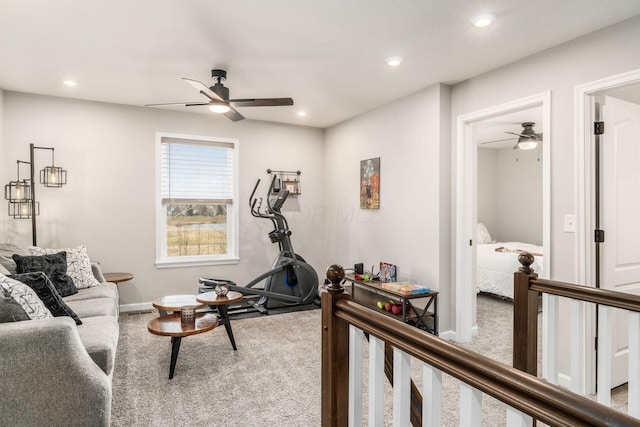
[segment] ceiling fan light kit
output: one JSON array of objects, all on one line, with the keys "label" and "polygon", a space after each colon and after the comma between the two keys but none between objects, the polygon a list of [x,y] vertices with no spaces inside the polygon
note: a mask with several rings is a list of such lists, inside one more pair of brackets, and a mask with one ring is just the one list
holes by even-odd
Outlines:
[{"label": "ceiling fan light kit", "polygon": [[147,104],[144,106],[154,106],[183,105],[187,107],[198,106],[208,106],[209,110],[215,113],[222,114],[234,122],[245,119],[234,107],[284,106],[292,106],[294,103],[292,98],[272,98],[250,99],[230,99],[229,89],[221,83],[226,79],[227,74],[225,70],[217,69],[213,69],[211,72],[211,77],[217,80],[213,86],[208,87],[199,81],[187,78],[182,79],[192,86],[209,100],[206,102],[169,103],[157,104]]}]

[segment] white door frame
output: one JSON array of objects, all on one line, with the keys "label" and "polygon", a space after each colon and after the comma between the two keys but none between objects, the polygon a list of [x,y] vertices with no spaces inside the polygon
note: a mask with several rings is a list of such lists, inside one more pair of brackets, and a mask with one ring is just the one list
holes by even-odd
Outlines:
[{"label": "white door frame", "polygon": [[[577,284],[595,286],[595,246],[593,242],[593,231],[595,227],[595,212],[594,199],[595,185],[593,152],[595,148],[595,140],[592,123],[595,112],[594,96],[604,91],[619,88],[633,84],[640,84],[640,69],[631,71],[577,86],[575,90],[576,120],[577,185],[578,231],[576,252],[578,256]],[[583,392],[589,394],[594,393],[596,380],[595,373],[596,358],[594,345],[595,329],[595,308],[584,312],[585,335],[584,344],[585,364],[586,368],[584,372],[585,384],[581,387]]]},{"label": "white door frame", "polygon": [[472,125],[476,122],[524,109],[541,106],[543,110],[543,125],[542,132],[544,136],[543,161],[543,249],[544,253],[542,278],[550,278],[550,157],[551,125],[551,91],[541,93],[463,115],[457,117],[456,216],[456,270],[456,342],[467,342],[471,340],[475,323],[475,305],[476,301],[475,278],[475,235],[477,215],[476,192],[476,172],[477,150],[472,138]]}]

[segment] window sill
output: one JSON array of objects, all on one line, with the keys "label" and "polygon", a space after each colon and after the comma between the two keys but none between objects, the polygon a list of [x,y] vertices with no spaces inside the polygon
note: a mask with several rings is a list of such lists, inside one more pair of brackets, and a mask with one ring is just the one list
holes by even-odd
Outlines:
[{"label": "window sill", "polygon": [[239,263],[239,257],[226,257],[228,258],[208,259],[199,258],[193,259],[183,259],[161,260],[157,260],[155,263],[156,268],[168,268],[191,267],[201,266],[220,265],[230,265]]}]

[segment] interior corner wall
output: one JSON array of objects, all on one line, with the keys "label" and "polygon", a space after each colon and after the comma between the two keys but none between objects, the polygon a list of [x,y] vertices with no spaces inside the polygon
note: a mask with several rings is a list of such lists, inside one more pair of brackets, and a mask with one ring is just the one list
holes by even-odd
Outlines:
[{"label": "interior corner wall", "polygon": [[[318,272],[321,279],[327,262],[319,242],[324,230],[324,168],[323,133],[321,129],[248,120],[232,123],[225,118],[211,115],[84,101],[11,92],[4,92],[4,148],[2,166],[15,164],[16,159],[29,159],[29,143],[54,147],[56,164],[68,170],[68,184],[58,189],[36,187],[41,214],[37,219],[39,247],[67,247],[85,244],[92,259],[100,262],[104,271],[127,271],[134,274],[134,280],[120,285],[121,304],[146,303],[163,295],[196,293],[199,277],[227,278],[242,285],[268,270],[279,250],[266,235],[272,228],[270,222],[251,217],[247,200],[256,180],[267,178],[266,170],[301,170],[302,194],[287,201],[283,209],[292,229],[295,248]],[[155,268],[156,132],[163,132],[239,139],[239,264],[201,267]],[[30,220],[10,220],[1,238],[25,246],[31,244]],[[36,152],[36,169],[41,169],[50,158],[50,153]]]},{"label": "interior corner wall", "polygon": [[[640,56],[633,54],[637,49],[637,41],[640,37],[640,17],[636,17],[524,59],[512,64],[455,85],[452,91],[452,118],[454,122],[460,115],[465,114],[551,90],[551,135],[545,135],[545,149],[550,149],[551,203],[551,240],[550,277],[554,280],[572,282],[577,281],[577,235],[563,231],[563,218],[565,214],[578,214],[576,204],[577,197],[576,164],[577,151],[575,129],[576,118],[575,99],[575,87],[579,85],[640,68]],[[568,351],[563,351],[559,363],[561,372],[568,372]],[[559,342],[570,343],[569,330],[562,329]],[[465,241],[465,235],[452,241]],[[452,128],[454,139],[457,138],[456,129]],[[456,172],[453,166],[454,188]],[[560,310],[566,314],[570,310]]]},{"label": "interior corner wall", "polygon": [[[441,317],[440,329],[445,331],[449,327],[447,307],[449,298],[448,278],[450,267],[449,247],[450,153],[449,86],[435,85],[334,126],[325,131],[325,147],[326,229],[325,250],[330,262],[353,268],[354,263],[362,262],[368,271],[372,265],[377,272],[380,260],[399,265],[399,279],[409,279],[441,291],[440,300],[441,311],[447,314]],[[380,157],[380,210],[361,209],[359,183],[360,160]],[[441,118],[443,107],[446,117]]]}]

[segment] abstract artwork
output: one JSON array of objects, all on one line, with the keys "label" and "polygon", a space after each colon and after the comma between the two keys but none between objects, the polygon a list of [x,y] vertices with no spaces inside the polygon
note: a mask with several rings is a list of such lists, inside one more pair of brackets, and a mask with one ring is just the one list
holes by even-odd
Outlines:
[{"label": "abstract artwork", "polygon": [[380,157],[360,161],[360,208],[365,209],[379,209],[380,195]]}]

